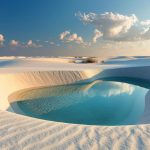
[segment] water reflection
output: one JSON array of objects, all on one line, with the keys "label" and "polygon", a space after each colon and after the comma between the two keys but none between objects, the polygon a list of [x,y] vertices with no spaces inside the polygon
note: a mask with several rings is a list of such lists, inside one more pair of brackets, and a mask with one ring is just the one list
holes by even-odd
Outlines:
[{"label": "water reflection", "polygon": [[125,95],[125,93],[131,95],[134,91],[135,87],[134,89],[134,86],[126,83],[114,82],[103,82],[100,84],[96,84],[98,83],[100,82],[98,82],[94,84],[93,84],[91,89],[91,87],[88,89],[84,91],[88,96],[93,96],[98,95],[106,97],[109,97],[122,94],[124,93]]},{"label": "water reflection", "polygon": [[20,96],[20,101],[12,103],[12,107],[17,104],[20,109],[27,115],[34,117],[50,120],[57,121],[72,123],[92,124],[99,125],[106,125],[135,124],[143,113],[144,111],[144,106],[145,94],[147,91],[147,89],[143,88],[133,85],[125,83],[105,81],[95,81],[89,84],[76,85],[60,86],[46,88],[36,89],[32,90],[23,92]]}]

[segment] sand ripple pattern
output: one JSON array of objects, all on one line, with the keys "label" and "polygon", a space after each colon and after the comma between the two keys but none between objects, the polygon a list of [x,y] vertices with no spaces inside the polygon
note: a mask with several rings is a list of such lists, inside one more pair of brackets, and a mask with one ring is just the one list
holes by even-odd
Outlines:
[{"label": "sand ripple pattern", "polygon": [[54,122],[50,122],[42,120],[19,115],[3,111],[0,111],[0,149],[3,150],[42,150],[40,149],[49,150],[79,150],[77,149],[84,150],[100,150],[98,149],[107,150],[115,150],[119,149],[123,150],[130,149],[148,150],[150,146],[150,126],[146,125],[126,126],[111,127],[105,126],[94,126],[78,125],[58,123]]}]

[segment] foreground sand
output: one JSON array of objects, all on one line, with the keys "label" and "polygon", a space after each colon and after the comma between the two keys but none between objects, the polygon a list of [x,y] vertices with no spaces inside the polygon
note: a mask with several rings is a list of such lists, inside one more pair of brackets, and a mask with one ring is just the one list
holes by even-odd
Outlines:
[{"label": "foreground sand", "polygon": [[36,59],[32,58],[18,58],[20,59],[12,58],[10,59],[6,58],[0,60],[0,92],[1,90],[0,101],[1,104],[0,109],[0,149],[4,150],[9,149],[15,150],[22,149],[36,149],[34,150],[43,149],[70,149],[68,150],[79,149],[93,150],[100,149],[140,149],[149,149],[150,145],[150,125],[145,123],[150,123],[150,106],[150,94],[149,90],[145,97],[146,105],[146,110],[144,116],[139,124],[143,124],[144,125],[122,126],[116,126],[112,127],[104,126],[91,126],[67,124],[40,120],[32,118],[19,115],[5,111],[6,110],[11,110],[9,103],[12,100],[14,100],[13,93],[20,90],[44,86],[49,86],[67,84],[79,82],[88,82],[92,81],[101,77],[114,76],[118,75],[122,76],[126,76],[135,77],[150,82],[150,58],[135,58],[131,58],[117,59],[108,60],[103,64],[75,64],[69,63],[67,59],[56,60],[40,58]]},{"label": "foreground sand", "polygon": [[129,126],[112,127],[102,126],[103,127],[95,126],[73,125],[46,121],[35,119],[14,114],[2,111],[0,114],[0,131],[1,129],[0,136],[0,149],[5,149],[3,150],[10,149],[14,150],[23,149],[33,149],[37,150],[44,149],[61,149],[59,150],[66,149],[70,150],[79,149],[88,150],[111,149],[115,150],[122,149],[122,150],[126,149],[130,149],[132,150],[137,149],[141,150],[146,149],[148,150],[150,145],[150,129],[149,125]]}]

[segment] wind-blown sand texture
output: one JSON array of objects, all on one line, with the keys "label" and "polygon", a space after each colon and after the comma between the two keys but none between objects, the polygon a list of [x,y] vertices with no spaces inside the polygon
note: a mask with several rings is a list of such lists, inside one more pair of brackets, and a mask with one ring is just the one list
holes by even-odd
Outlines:
[{"label": "wind-blown sand texture", "polygon": [[[71,150],[76,149],[92,150],[101,149],[140,149],[149,149],[150,145],[150,125],[145,123],[150,123],[150,89],[147,93],[145,99],[146,107],[145,112],[138,125],[126,126],[97,126],[75,125],[42,120],[28,117],[5,111],[8,110],[14,111],[10,108],[10,103],[21,97],[22,91],[29,89],[40,87],[51,86],[84,82],[89,82],[106,77],[130,77],[145,81],[150,84],[150,58],[146,57],[138,58],[134,57],[128,58],[119,58],[106,60],[104,64],[96,63],[98,64],[80,64],[70,63],[70,60],[75,58],[25,58],[17,58],[13,57],[9,58],[5,57],[0,59],[0,108],[0,149],[4,150],[9,149],[15,150],[30,149],[38,150],[39,149],[67,149]],[[84,87],[84,91],[88,89],[88,87]]]}]

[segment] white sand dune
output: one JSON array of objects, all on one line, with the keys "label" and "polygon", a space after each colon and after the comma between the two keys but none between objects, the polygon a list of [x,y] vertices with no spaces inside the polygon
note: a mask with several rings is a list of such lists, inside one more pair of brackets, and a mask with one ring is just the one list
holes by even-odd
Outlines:
[{"label": "white sand dune", "polygon": [[[45,58],[1,58],[0,61],[0,105],[0,149],[4,150],[9,149],[15,150],[30,149],[38,150],[39,149],[67,149],[71,150],[76,149],[92,150],[101,149],[140,149],[138,150],[149,149],[150,145],[150,125],[145,123],[150,123],[150,90],[145,97],[146,108],[143,116],[140,121],[139,125],[125,126],[95,126],[77,125],[54,122],[41,120],[20,115],[5,111],[8,110],[12,110],[10,106],[11,101],[17,100],[24,90],[31,88],[68,84],[93,81],[100,78],[107,77],[130,77],[145,81],[150,83],[150,58],[127,58],[123,61],[115,59],[106,61],[106,64],[79,64],[69,63],[71,58],[56,58],[58,59],[50,58],[51,59]],[[83,90],[88,90],[88,87],[83,87]]]}]

